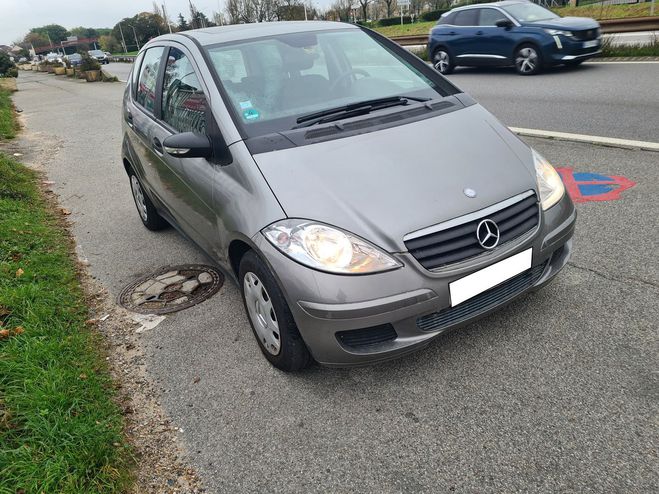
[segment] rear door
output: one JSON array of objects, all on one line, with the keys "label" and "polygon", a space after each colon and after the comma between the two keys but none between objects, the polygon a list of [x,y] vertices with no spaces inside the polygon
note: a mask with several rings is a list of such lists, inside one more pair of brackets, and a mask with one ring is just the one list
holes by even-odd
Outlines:
[{"label": "rear door", "polygon": [[453,18],[453,26],[446,26],[447,32],[447,43],[452,52],[452,56],[456,59],[455,63],[459,65],[461,59],[464,60],[471,52],[472,54],[476,43],[476,32],[478,29],[477,9],[464,9],[456,12]]},{"label": "rear door", "polygon": [[478,43],[479,53],[483,59],[488,59],[495,64],[501,64],[506,63],[512,58],[512,54],[515,44],[514,26],[510,28],[497,27],[496,22],[500,20],[510,20],[507,16],[499,10],[494,8],[478,8],[479,16],[478,20],[479,28],[476,34],[481,41]]}]

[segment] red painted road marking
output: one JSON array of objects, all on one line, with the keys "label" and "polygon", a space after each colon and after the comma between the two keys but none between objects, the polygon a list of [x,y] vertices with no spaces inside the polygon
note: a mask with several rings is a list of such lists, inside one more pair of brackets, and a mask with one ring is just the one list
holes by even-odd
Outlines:
[{"label": "red painted road marking", "polygon": [[[606,176],[594,174],[599,178],[591,180],[582,180],[575,178],[575,174],[572,168],[569,167],[557,168],[557,169],[572,200],[577,203],[592,201],[603,201],[616,200],[620,199],[621,193],[637,184],[623,176]],[[583,190],[588,190],[588,186],[592,186],[592,188],[605,190],[603,192],[597,193],[584,193]],[[577,175],[589,175],[584,173],[577,173]]]}]

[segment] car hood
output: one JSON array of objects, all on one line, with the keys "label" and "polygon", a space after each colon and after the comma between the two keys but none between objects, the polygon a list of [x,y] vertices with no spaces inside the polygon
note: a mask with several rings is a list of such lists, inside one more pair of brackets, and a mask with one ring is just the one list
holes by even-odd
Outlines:
[{"label": "car hood", "polygon": [[[530,149],[478,104],[467,108],[408,124],[355,136],[277,151],[253,155],[257,164],[288,217],[311,219],[339,227],[358,235],[391,252],[404,252],[403,235],[481,209],[525,191],[537,188]],[[464,188],[475,189],[477,196],[471,199],[465,195]]]},{"label": "car hood", "polygon": [[576,31],[592,29],[600,27],[599,23],[592,18],[580,17],[563,17],[549,20],[525,23],[527,25],[551,29],[559,29]]}]

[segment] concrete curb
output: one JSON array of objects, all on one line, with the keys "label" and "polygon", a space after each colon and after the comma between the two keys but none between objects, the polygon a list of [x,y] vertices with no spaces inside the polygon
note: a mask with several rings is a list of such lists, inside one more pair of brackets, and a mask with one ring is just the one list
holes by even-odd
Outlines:
[{"label": "concrete curb", "polygon": [[516,134],[522,136],[544,138],[576,142],[620,148],[659,152],[659,143],[597,136],[587,135],[532,129],[509,127],[510,130]]}]

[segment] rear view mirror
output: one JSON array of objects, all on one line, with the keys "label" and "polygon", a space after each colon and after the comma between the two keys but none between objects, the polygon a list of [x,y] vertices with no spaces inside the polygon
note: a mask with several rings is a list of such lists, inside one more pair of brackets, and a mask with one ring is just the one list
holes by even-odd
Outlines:
[{"label": "rear view mirror", "polygon": [[513,22],[508,19],[501,19],[495,22],[496,27],[509,28],[513,26]]},{"label": "rear view mirror", "polygon": [[208,158],[212,156],[212,146],[210,140],[206,135],[190,132],[175,134],[164,139],[163,143],[164,151],[175,157],[182,158],[194,158],[192,157]]}]

